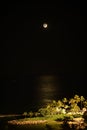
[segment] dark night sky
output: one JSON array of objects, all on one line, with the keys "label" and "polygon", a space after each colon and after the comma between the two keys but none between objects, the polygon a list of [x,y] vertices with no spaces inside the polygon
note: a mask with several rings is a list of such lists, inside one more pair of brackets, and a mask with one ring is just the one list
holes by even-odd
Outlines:
[{"label": "dark night sky", "polygon": [[[30,83],[32,85],[33,77],[40,75],[47,74],[52,75],[56,75],[61,78],[62,87],[66,90],[71,90],[76,89],[81,94],[86,96],[86,75],[85,77],[86,71],[86,47],[87,37],[86,39],[87,31],[87,19],[86,8],[85,3],[77,3],[73,2],[67,3],[62,2],[57,4],[31,4],[23,2],[16,2],[14,3],[7,3],[2,5],[1,34],[1,48],[0,46],[1,52],[0,72],[1,90],[1,99],[2,105],[5,100],[3,94],[11,92],[13,88],[14,89],[14,96],[13,100],[15,103],[18,97],[21,88],[21,93],[23,93],[25,84]],[[42,25],[44,22],[48,22],[48,29],[43,29]],[[27,90],[32,88],[29,87],[28,89],[26,86]],[[15,96],[15,93],[17,93],[17,96]],[[24,82],[26,78],[26,83]],[[11,96],[7,98],[11,98]]]}]

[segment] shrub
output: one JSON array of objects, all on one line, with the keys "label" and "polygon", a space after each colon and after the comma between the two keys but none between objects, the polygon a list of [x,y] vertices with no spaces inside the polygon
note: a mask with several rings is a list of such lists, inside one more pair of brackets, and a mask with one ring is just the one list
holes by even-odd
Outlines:
[{"label": "shrub", "polygon": [[34,115],[36,117],[40,117],[40,113],[39,112],[35,112]]},{"label": "shrub", "polygon": [[57,118],[56,117],[55,121],[63,121],[64,119],[64,114],[59,114]]},{"label": "shrub", "polygon": [[78,118],[82,116],[81,114],[74,114],[73,116],[74,118]]},{"label": "shrub", "polygon": [[48,116],[46,115],[51,115],[51,111],[49,109],[45,108],[40,108],[38,111],[39,115],[43,117]]},{"label": "shrub", "polygon": [[24,112],[23,115],[26,119],[26,116],[29,114],[26,112]]},{"label": "shrub", "polygon": [[46,114],[46,108],[42,108],[38,110],[38,111],[43,118]]},{"label": "shrub", "polygon": [[34,116],[34,114],[31,110],[28,114],[28,115],[30,118]]}]

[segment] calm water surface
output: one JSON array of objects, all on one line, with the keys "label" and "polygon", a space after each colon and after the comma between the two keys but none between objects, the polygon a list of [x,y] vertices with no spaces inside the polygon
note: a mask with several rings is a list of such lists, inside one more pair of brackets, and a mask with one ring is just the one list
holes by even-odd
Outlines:
[{"label": "calm water surface", "polygon": [[17,80],[6,80],[3,82],[2,99],[2,104],[0,110],[0,111],[4,113],[4,112],[9,113],[20,113],[26,111],[35,110],[43,106],[51,100],[57,100],[63,98],[66,94],[67,96],[69,95],[68,90],[67,91],[65,87],[63,87],[64,82],[63,84],[62,80],[58,76],[50,75],[43,75],[39,76],[36,76],[32,78],[33,77],[21,77]]}]

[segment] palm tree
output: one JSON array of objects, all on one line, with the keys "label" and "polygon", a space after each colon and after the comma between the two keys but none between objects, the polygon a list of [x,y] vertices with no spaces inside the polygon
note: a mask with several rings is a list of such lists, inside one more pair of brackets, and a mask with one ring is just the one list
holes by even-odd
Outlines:
[{"label": "palm tree", "polygon": [[64,107],[64,105],[62,101],[60,100],[57,101],[56,111],[58,114],[61,113],[62,107]]},{"label": "palm tree", "polygon": [[54,107],[56,107],[57,103],[55,100],[52,100],[51,102],[47,104],[47,106]]},{"label": "palm tree", "polygon": [[69,101],[70,106],[71,105],[75,103],[75,99],[71,98]]},{"label": "palm tree", "polygon": [[67,98],[63,98],[62,101],[64,105],[64,109],[67,109],[69,107],[68,104],[68,99]]},{"label": "palm tree", "polygon": [[68,107],[70,107],[70,111],[72,111],[75,105],[76,105],[74,97],[73,99],[72,97],[69,101],[70,106]]},{"label": "palm tree", "polygon": [[75,102],[78,104],[80,102],[80,98],[79,95],[75,95],[74,98]]},{"label": "palm tree", "polygon": [[68,102],[67,98],[63,98],[62,101],[64,104]]},{"label": "palm tree", "polygon": [[57,104],[55,100],[52,101],[52,106],[55,107],[56,107]]},{"label": "palm tree", "polygon": [[76,112],[80,111],[80,108],[76,103],[72,105],[74,106],[71,108],[72,111],[76,113]]},{"label": "palm tree", "polygon": [[63,102],[60,100],[58,100],[57,103],[57,107],[60,108],[64,106]]},{"label": "palm tree", "polygon": [[86,99],[82,96],[80,98],[81,104],[81,108],[82,110],[83,103],[85,100]]}]

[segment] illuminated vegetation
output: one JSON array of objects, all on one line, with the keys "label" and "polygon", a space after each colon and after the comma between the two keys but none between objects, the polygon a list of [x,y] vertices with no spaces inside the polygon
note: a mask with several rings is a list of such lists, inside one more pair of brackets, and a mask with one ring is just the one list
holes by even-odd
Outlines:
[{"label": "illuminated vegetation", "polygon": [[40,108],[37,112],[31,112],[33,111],[27,112],[25,112],[21,115],[25,118],[22,119],[11,121],[9,123],[17,126],[15,127],[19,129],[24,128],[30,129],[29,128],[33,130],[36,129],[52,129],[57,130],[59,127],[59,129],[63,129],[64,128],[65,130],[66,124],[66,120],[68,123],[68,127],[70,127],[74,125],[77,130],[78,127],[78,129],[82,128],[82,129],[86,127],[85,124],[87,124],[87,101],[83,96],[75,95],[74,97],[69,99],[65,98],[61,99],[63,100],[59,100],[57,101],[53,100],[48,104],[44,107]]},{"label": "illuminated vegetation", "polygon": [[27,117],[46,117],[44,118],[48,117],[57,116],[58,119],[60,115],[61,115],[65,116],[63,118],[66,116],[71,116],[76,117],[76,116],[78,117],[83,115],[87,108],[87,101],[83,96],[75,95],[74,97],[69,99],[65,98],[61,99],[63,100],[59,100],[57,101],[53,100],[44,107],[40,108],[37,112],[31,112],[33,111],[29,112],[24,112],[23,115]]}]

